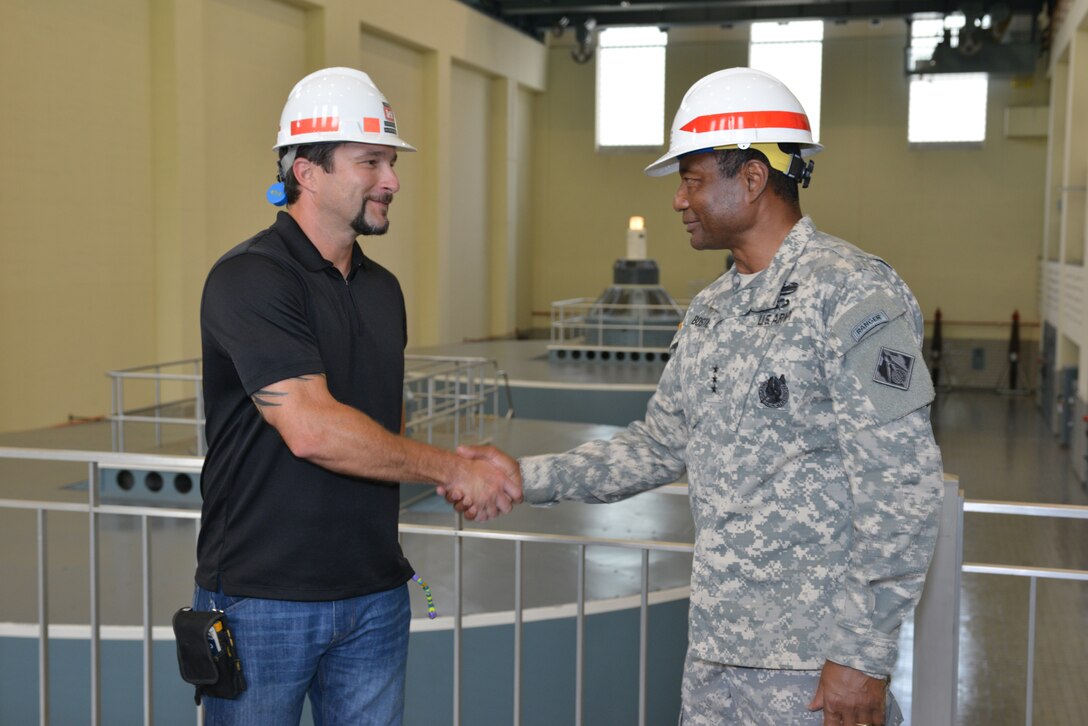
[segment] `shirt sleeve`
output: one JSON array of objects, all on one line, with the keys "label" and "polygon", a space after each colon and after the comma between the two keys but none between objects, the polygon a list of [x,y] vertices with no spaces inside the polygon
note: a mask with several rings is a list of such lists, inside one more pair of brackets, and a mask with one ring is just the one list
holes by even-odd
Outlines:
[{"label": "shirt sleeve", "polygon": [[912,294],[890,269],[874,261],[874,268],[858,272],[843,287],[847,292],[832,305],[829,317],[829,349],[826,363],[838,432],[838,442],[847,472],[853,506],[853,536],[843,588],[836,598],[836,624],[826,659],[870,673],[889,674],[895,665],[899,627],[918,602],[936,540],[943,477],[941,460],[929,420],[929,406],[935,393],[921,354],[922,318]]},{"label": "shirt sleeve", "polygon": [[645,418],[634,422],[611,439],[588,442],[563,454],[526,457],[520,460],[525,499],[531,504],[546,504],[564,500],[604,503],[617,501],[676,480],[685,469],[684,452],[688,436],[678,375],[680,363],[674,355],[665,368],[655,393],[649,401]]},{"label": "shirt sleeve", "polygon": [[325,372],[318,346],[306,314],[306,297],[302,283],[289,271],[272,259],[259,254],[242,254],[223,261],[212,270],[205,285],[202,306],[202,324],[213,343],[231,359],[247,394],[251,395],[265,386],[288,378]]}]

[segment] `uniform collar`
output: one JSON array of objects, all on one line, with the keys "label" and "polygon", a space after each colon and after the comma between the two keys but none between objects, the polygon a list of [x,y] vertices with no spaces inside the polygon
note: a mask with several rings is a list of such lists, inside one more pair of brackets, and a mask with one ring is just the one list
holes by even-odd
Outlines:
[{"label": "uniform collar", "polygon": [[[330,269],[339,276],[339,272],[330,261],[324,259],[291,215],[284,211],[279,211],[273,227],[283,240],[288,251],[292,257],[308,271],[314,272],[326,269]],[[353,243],[351,269],[349,279],[361,267],[365,267],[366,258],[357,242]]]},{"label": "uniform collar", "polygon": [[798,261],[816,230],[811,218],[806,216],[801,218],[788,233],[769,265],[758,278],[752,281],[746,289],[752,289],[752,295],[749,299],[749,312],[758,312],[775,308],[780,292],[795,268]]},{"label": "uniform collar", "polygon": [[780,292],[795,268],[798,260],[816,231],[812,219],[806,216],[799,220],[786,236],[768,267],[745,287],[741,289],[738,274],[735,267],[708,288],[709,296],[708,305],[727,317],[735,317],[775,308]]}]

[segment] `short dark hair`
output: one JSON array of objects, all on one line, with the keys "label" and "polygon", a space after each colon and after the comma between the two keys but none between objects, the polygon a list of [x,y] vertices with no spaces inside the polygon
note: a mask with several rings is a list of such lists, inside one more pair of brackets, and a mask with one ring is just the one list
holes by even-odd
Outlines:
[{"label": "short dark hair", "polygon": [[[770,172],[769,177],[769,186],[782,200],[795,204],[799,203],[798,181],[771,166],[767,156],[762,152],[753,148],[746,149],[720,149],[715,151],[716,157],[721,174],[726,178],[734,178],[746,162],[756,160],[767,166]],[[778,144],[779,148],[787,154],[799,153],[799,144]]]},{"label": "short dark hair", "polygon": [[[297,149],[295,158],[301,158],[306,159],[319,166],[326,172],[331,172],[333,168],[333,156],[335,149],[344,142],[325,142],[327,143],[304,144],[296,147],[282,147],[279,151],[279,160],[283,158],[291,148]],[[297,180],[293,175],[293,165],[286,170],[281,172],[282,179],[288,205],[295,203],[300,195],[300,189]]]}]

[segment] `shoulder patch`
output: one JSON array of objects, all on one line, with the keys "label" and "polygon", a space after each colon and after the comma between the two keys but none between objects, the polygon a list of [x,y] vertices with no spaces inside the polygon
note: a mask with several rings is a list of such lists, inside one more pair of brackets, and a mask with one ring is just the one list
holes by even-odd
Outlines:
[{"label": "shoulder patch", "polygon": [[877,383],[906,391],[910,389],[910,383],[916,358],[912,355],[884,347],[880,347],[876,368],[872,380]]},{"label": "shoulder patch", "polygon": [[889,322],[890,318],[884,310],[879,310],[868,316],[854,327],[851,331],[851,336],[855,342],[859,341],[867,334],[879,326]]}]

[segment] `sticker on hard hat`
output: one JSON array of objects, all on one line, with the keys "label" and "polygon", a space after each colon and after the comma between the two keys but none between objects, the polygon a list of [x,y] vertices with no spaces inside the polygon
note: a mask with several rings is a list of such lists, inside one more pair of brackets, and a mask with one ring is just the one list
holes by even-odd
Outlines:
[{"label": "sticker on hard hat", "polygon": [[383,102],[384,116],[385,116],[384,129],[385,133],[396,135],[397,133],[396,121],[394,113],[391,107],[387,102]]},{"label": "sticker on hard hat", "polygon": [[364,117],[363,122],[363,129],[364,133],[372,133],[376,134],[381,132],[380,120],[375,117]]},{"label": "sticker on hard hat", "polygon": [[333,116],[327,116],[323,117],[309,118],[290,121],[290,132],[292,136],[308,133],[329,132],[335,132],[339,130],[339,117]]},{"label": "sticker on hard hat", "polygon": [[786,111],[761,111],[759,112],[735,112],[703,115],[696,117],[679,129],[683,131],[695,133],[705,133],[714,131],[762,128],[788,128],[804,130],[811,130],[806,114]]}]

